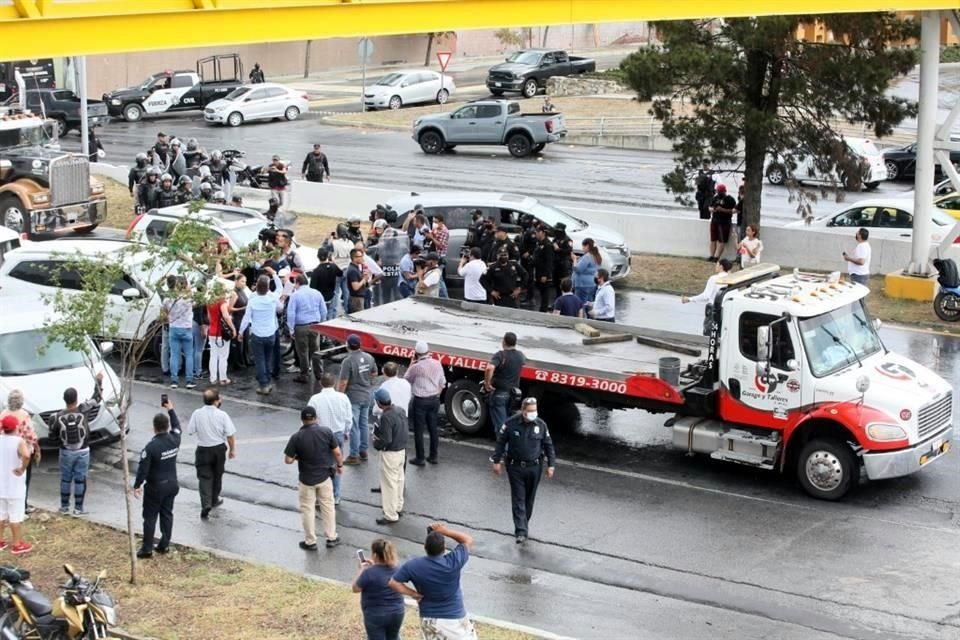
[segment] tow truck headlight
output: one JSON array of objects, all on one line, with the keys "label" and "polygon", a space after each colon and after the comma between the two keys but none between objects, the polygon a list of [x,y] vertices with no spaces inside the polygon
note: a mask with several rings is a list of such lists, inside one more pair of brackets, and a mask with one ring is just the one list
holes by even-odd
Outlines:
[{"label": "tow truck headlight", "polygon": [[31,194],[31,202],[35,204],[45,204],[50,201],[50,197],[49,192],[39,192]]},{"label": "tow truck headlight", "polygon": [[881,442],[888,441],[904,440],[907,439],[907,435],[903,428],[897,425],[877,423],[867,425],[867,434],[870,439]]}]

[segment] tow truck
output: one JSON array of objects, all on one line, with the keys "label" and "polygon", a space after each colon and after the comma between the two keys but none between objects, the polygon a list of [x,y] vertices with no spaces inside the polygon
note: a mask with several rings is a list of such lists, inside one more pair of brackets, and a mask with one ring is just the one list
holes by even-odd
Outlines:
[{"label": "tow truck", "polygon": [[[863,302],[870,289],[832,274],[781,273],[778,265],[760,264],[724,276],[707,318],[709,336],[696,336],[454,301],[411,298],[318,324],[319,333],[343,343],[349,334],[359,335],[363,349],[380,360],[409,364],[416,341],[424,340],[444,366],[448,383],[444,396],[446,419],[460,432],[474,435],[485,428],[487,412],[481,384],[483,373],[506,332],[515,331],[527,360],[521,375],[521,390],[557,416],[567,413],[573,402],[612,409],[636,408],[669,416],[664,425],[671,431],[673,446],[692,454],[795,475],[806,492],[815,499],[840,500],[858,485],[862,474],[872,481],[909,475],[944,457],[951,450],[953,390],[949,383],[930,370],[885,348]],[[601,331],[600,340],[583,337],[580,324]]]}]

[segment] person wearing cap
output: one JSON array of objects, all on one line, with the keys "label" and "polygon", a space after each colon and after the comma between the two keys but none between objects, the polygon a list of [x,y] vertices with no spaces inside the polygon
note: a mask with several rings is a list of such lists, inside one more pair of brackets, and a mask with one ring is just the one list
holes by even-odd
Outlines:
[{"label": "person wearing cap", "polygon": [[[137,498],[143,498],[143,543],[136,557],[143,558],[152,557],[154,551],[163,554],[167,553],[172,534],[175,499],[179,491],[177,463],[182,433],[180,423],[172,402],[168,399],[161,405],[166,413],[156,413],[152,420],[154,436],[141,452],[138,468],[132,491]],[[154,534],[158,518],[162,537],[154,548]]]},{"label": "person wearing cap", "polygon": [[[441,395],[447,383],[442,365],[438,359],[430,357],[428,343],[419,340],[415,345],[414,356],[404,376],[411,386],[415,449],[416,457],[410,463],[416,466],[424,466],[425,462],[438,464],[438,446],[439,442],[438,415]],[[425,461],[424,454],[423,436],[426,429],[429,433],[429,455]]]},{"label": "person wearing cap", "polygon": [[554,225],[555,233],[553,240],[555,260],[554,275],[553,281],[558,287],[563,280],[571,276],[574,263],[574,253],[573,242],[566,232],[566,226],[564,222],[559,222]]},{"label": "person wearing cap", "polygon": [[312,151],[307,153],[302,164],[301,171],[301,177],[310,182],[323,182],[325,175],[329,181],[330,173],[328,161],[326,154],[322,152],[320,144],[314,144]]},{"label": "person wearing cap", "polygon": [[304,274],[300,273],[292,278],[295,288],[287,303],[286,314],[288,329],[293,337],[301,374],[295,378],[296,382],[305,383],[309,381],[309,376],[314,358],[319,348],[319,335],[315,329],[316,325],[326,320],[327,314],[327,307],[322,294],[318,291],[309,287],[307,278]]},{"label": "person wearing cap", "polygon": [[721,258],[730,235],[733,216],[736,209],[736,200],[727,193],[726,185],[719,182],[716,186],[716,194],[713,198],[710,205],[711,216],[710,227],[710,255],[706,260],[716,262]]},{"label": "person wearing cap", "polygon": [[[17,432],[20,422],[15,415],[5,415],[0,422],[0,476],[0,538],[9,523],[12,534],[12,543],[11,552],[16,555],[28,552],[32,549],[32,545],[22,539],[21,525],[25,518],[26,472],[32,456],[29,445],[26,440],[20,437]],[[6,540],[0,539],[0,551],[7,548]]]},{"label": "person wearing cap", "polygon": [[407,418],[403,408],[392,404],[391,394],[388,390],[381,387],[373,395],[380,412],[375,425],[373,436],[373,446],[379,453],[379,480],[383,515],[376,520],[377,524],[388,525],[398,522],[403,510],[404,475],[407,435]]},{"label": "person wearing cap", "polygon": [[551,305],[555,298],[553,291],[553,281],[555,269],[555,255],[554,246],[547,234],[546,228],[542,226],[537,230],[537,243],[534,253],[534,270],[535,286],[539,299],[539,311],[545,313],[549,311]]},{"label": "person wearing cap", "polygon": [[31,463],[27,466],[26,477],[25,507],[26,513],[30,513],[35,509],[27,504],[27,496],[32,474],[32,467],[39,464],[41,460],[41,450],[36,432],[32,424],[31,414],[24,409],[24,393],[19,389],[13,389],[8,393],[6,410],[0,411],[0,420],[11,414],[18,420],[17,434],[27,442],[32,454]]},{"label": "person wearing cap", "polygon": [[556,453],[548,427],[544,421],[538,417],[536,397],[528,397],[523,400],[521,412],[508,419],[498,430],[495,450],[491,458],[494,474],[500,475],[505,461],[511,492],[511,503],[517,545],[527,541],[529,522],[532,517],[536,495],[543,472],[543,463],[546,458],[546,476],[549,480],[555,475]]},{"label": "person wearing cap", "polygon": [[442,282],[442,270],[439,265],[440,259],[437,253],[431,251],[426,258],[426,267],[420,273],[416,288],[416,294],[420,296],[437,298],[440,297],[440,286]]},{"label": "person wearing cap", "polygon": [[488,267],[486,275],[481,279],[481,283],[489,293],[491,302],[495,306],[517,308],[519,298],[522,292],[522,288],[528,277],[527,273],[520,264],[515,261],[511,261],[507,252],[502,252],[497,257],[497,261]]},{"label": "person wearing cap", "polygon": [[[282,283],[272,267],[264,266],[269,275],[260,275],[256,283],[256,294],[248,299],[246,309],[238,331],[238,340],[244,340],[248,327],[250,331],[249,340],[254,360],[258,384],[257,393],[264,395],[271,393],[274,386],[270,383],[272,370],[279,355],[276,351],[276,337],[278,329],[277,311]],[[271,277],[276,291],[270,291]]]},{"label": "person wearing cap", "polygon": [[284,450],[284,462],[289,465],[296,462],[298,466],[298,487],[299,505],[305,537],[299,544],[300,548],[307,551],[317,551],[316,510],[319,504],[327,549],[336,547],[340,542],[336,527],[336,514],[332,479],[333,475],[342,473],[343,460],[339,445],[332,431],[328,428],[317,424],[317,411],[309,405],[300,410],[301,428],[291,436]]},{"label": "person wearing cap", "polygon": [[361,338],[355,334],[350,334],[347,338],[348,355],[341,363],[337,390],[346,394],[352,405],[352,424],[349,438],[350,452],[344,464],[355,465],[368,460],[369,421],[372,384],[377,374],[377,365],[373,357],[361,349]]},{"label": "person wearing cap", "polygon": [[518,261],[520,256],[518,249],[514,243],[509,237],[507,228],[502,225],[497,227],[492,241],[487,248],[487,253],[484,257],[487,263],[493,263],[501,253],[507,253],[511,261]]}]

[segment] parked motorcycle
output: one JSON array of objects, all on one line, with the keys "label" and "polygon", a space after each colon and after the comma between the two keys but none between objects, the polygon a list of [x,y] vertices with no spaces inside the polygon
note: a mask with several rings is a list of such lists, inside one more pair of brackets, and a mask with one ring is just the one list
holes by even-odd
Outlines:
[{"label": "parked motorcycle", "polygon": [[941,320],[948,322],[955,322],[960,321],[960,277],[956,263],[951,259],[937,259],[932,262],[939,273],[938,280],[940,288],[934,299],[934,311]]},{"label": "parked motorcycle", "polygon": [[61,594],[53,603],[32,585],[29,572],[9,566],[0,567],[0,601],[4,608],[4,615],[21,640],[74,640],[78,639],[99,640],[108,638],[110,628],[117,624],[114,599],[100,586],[107,573],[103,570],[92,583],[78,575],[68,563],[63,568],[69,577],[61,589]]},{"label": "parked motorcycle", "polygon": [[246,164],[243,160],[245,155],[243,151],[232,149],[223,150],[224,159],[230,164],[232,169],[236,176],[236,184],[242,186],[246,186],[259,189],[268,189],[267,175],[262,165],[255,166]]}]

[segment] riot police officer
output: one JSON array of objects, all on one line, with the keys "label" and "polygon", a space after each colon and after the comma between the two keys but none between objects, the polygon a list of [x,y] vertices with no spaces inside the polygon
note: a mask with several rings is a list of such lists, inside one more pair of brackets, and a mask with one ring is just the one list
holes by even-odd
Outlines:
[{"label": "riot police officer", "polygon": [[214,192],[212,183],[206,182],[202,182],[200,186],[198,199],[208,202],[212,200]]},{"label": "riot police officer", "polygon": [[186,204],[193,200],[193,181],[190,176],[180,176],[177,187],[176,198],[176,204]]},{"label": "riot police officer", "polygon": [[228,163],[224,160],[221,150],[214,150],[211,154],[210,160],[207,162],[210,172],[211,177],[215,184],[222,186],[228,181],[227,172],[229,167]]},{"label": "riot police officer", "polygon": [[554,227],[556,232],[553,240],[555,261],[554,276],[554,281],[558,286],[563,279],[571,276],[574,258],[574,252],[573,241],[566,233],[566,225],[559,221]]},{"label": "riot police officer", "polygon": [[130,195],[136,198],[135,189],[137,189],[140,183],[144,181],[149,167],[146,153],[140,153],[136,154],[135,165],[128,171],[128,188]]},{"label": "riot police officer", "polygon": [[506,227],[500,225],[496,230],[494,238],[490,246],[488,255],[486,257],[486,262],[491,263],[495,261],[501,253],[507,253],[510,261],[516,261],[520,257],[518,249],[508,235]]},{"label": "riot police officer", "polygon": [[485,289],[490,292],[491,303],[495,306],[516,308],[523,284],[526,280],[527,274],[517,262],[511,262],[507,253],[502,253],[497,257],[497,261],[490,266],[481,281]]},{"label": "riot police officer", "polygon": [[207,161],[207,157],[196,138],[190,138],[187,142],[186,149],[184,155],[189,172],[197,167]]},{"label": "riot police officer", "polygon": [[[172,403],[164,396],[163,408],[168,413],[157,413],[153,419],[154,437],[142,451],[133,490],[135,495],[143,498],[143,545],[137,553],[138,558],[151,558],[154,550],[161,554],[167,553],[172,535],[174,501],[179,489],[177,477],[177,457],[181,440],[181,427]],[[161,538],[154,548],[154,534],[158,516],[160,521]]]},{"label": "riot police officer", "polygon": [[556,452],[546,423],[537,416],[537,398],[529,397],[522,401],[521,412],[508,419],[498,430],[495,450],[491,460],[495,474],[500,475],[505,460],[511,492],[512,513],[515,527],[516,544],[521,544],[527,541],[529,521],[532,517],[536,493],[541,479],[544,457],[547,465],[546,474],[548,479],[553,478],[556,461]]},{"label": "riot police officer", "polygon": [[172,206],[177,203],[177,193],[173,186],[173,175],[166,173],[161,176],[159,189],[156,196],[157,202],[157,208],[162,208]]},{"label": "riot police officer", "polygon": [[214,192],[210,201],[213,204],[227,205],[226,194],[222,190],[218,190]]},{"label": "riot police officer", "polygon": [[139,186],[137,192],[137,208],[147,211],[158,207],[159,179],[161,175],[160,170],[155,167],[150,167],[147,172],[145,180]]}]

